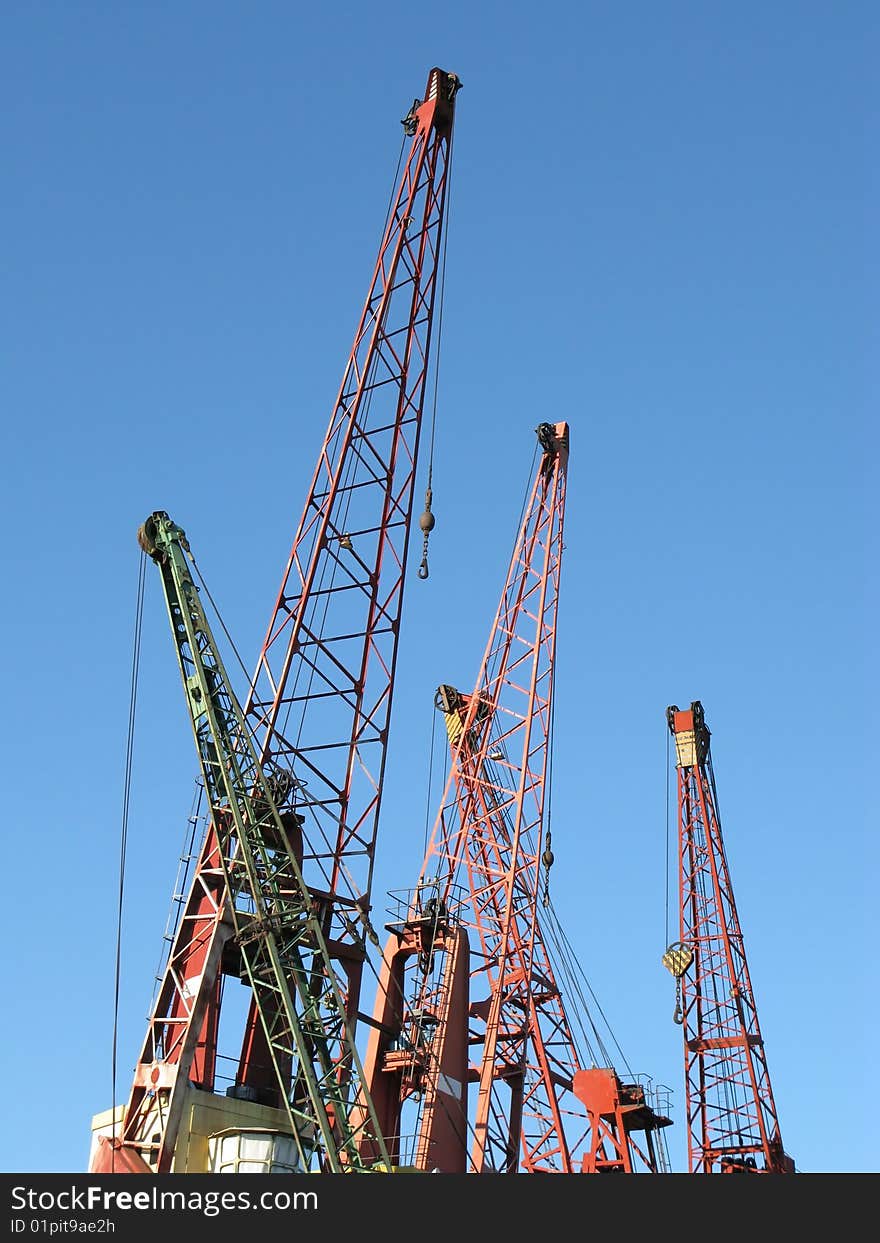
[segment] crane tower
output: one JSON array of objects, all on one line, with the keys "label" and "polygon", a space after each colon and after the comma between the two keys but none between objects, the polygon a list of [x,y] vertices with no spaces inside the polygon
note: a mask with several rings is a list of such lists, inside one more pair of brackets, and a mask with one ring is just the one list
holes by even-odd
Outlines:
[{"label": "crane tower", "polygon": [[675,704],[667,709],[667,721],[676,746],[680,938],[662,957],[677,983],[675,1018],[683,1027],[689,1168],[690,1173],[737,1172],[794,1173],[794,1163],[784,1149],[722,834],[710,748],[710,735],[701,702],[695,701],[683,712]]},{"label": "crane tower", "polygon": [[[392,1160],[400,1161],[403,1147],[414,1169],[456,1173],[561,1173],[648,1170],[658,1167],[653,1137],[669,1121],[655,1114],[640,1084],[624,1084],[611,1069],[581,1066],[538,913],[543,879],[553,861],[548,815],[550,742],[569,433],[567,423],[542,423],[537,429],[540,457],[475,689],[469,694],[443,684],[435,697],[448,731],[452,762],[443,802],[415,890],[401,898],[398,919],[392,921],[363,1071]],[[415,1113],[415,1134],[407,1129]]]}]

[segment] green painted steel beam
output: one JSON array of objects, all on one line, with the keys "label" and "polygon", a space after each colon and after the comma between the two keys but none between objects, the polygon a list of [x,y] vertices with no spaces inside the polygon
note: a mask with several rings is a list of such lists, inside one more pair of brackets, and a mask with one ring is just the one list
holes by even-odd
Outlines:
[{"label": "green painted steel beam", "polygon": [[[275,794],[285,786],[285,774],[264,772],[242,710],[229,681],[187,562],[193,558],[185,533],[164,511],[154,511],[137,532],[141,548],[158,565],[210,810],[219,842],[231,915],[246,972],[265,1033],[288,1118],[304,1167],[309,1169],[317,1151],[330,1172],[371,1172],[361,1157],[361,1146],[367,1139],[385,1170],[392,1168],[368,1091],[338,981],[312,898],[290,844]],[[293,1088],[284,1069],[294,1054]]]}]

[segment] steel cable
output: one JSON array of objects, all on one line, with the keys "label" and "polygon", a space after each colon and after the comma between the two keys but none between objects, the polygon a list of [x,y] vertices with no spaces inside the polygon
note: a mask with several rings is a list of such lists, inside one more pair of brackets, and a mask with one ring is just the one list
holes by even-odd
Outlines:
[{"label": "steel cable", "polygon": [[115,1172],[116,1130],[116,1094],[119,1004],[120,999],[122,923],[123,913],[128,824],[130,808],[131,780],[142,625],[145,581],[146,554],[141,552],[137,588],[130,688],[130,698],[124,774],[123,804],[120,839],[120,854],[115,957],[115,970],[111,1070],[111,1107],[112,1125],[111,1172]]}]

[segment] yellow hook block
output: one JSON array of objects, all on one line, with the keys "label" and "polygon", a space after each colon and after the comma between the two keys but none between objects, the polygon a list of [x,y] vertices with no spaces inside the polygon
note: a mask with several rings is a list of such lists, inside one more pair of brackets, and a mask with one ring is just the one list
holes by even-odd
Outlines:
[{"label": "yellow hook block", "polygon": [[670,946],[664,954],[661,961],[676,979],[680,978],[687,970],[693,960],[693,952],[684,942],[677,942]]}]

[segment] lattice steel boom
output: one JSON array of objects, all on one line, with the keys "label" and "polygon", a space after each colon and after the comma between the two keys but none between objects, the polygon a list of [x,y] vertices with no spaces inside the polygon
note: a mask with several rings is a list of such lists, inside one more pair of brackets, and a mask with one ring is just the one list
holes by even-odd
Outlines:
[{"label": "lattice steel boom", "polygon": [[[541,454],[475,690],[468,695],[444,684],[436,695],[449,735],[452,763],[442,806],[415,891],[403,901],[386,950],[373,1029],[364,1062],[366,1079],[394,1161],[405,1142],[405,1106],[419,1102],[412,1163],[418,1169],[479,1173],[631,1171],[655,1168],[652,1133],[669,1122],[654,1114],[638,1085],[623,1085],[611,1069],[584,1071],[579,1063],[563,1000],[544,940],[538,908],[542,874],[553,862],[547,818],[547,790],[569,432],[568,425],[543,423],[537,430]],[[634,1144],[637,1129],[646,1131],[645,1153]]]},{"label": "lattice steel boom", "polygon": [[366,1136],[388,1162],[374,1113],[367,1110],[354,1130],[349,1117],[353,1100],[362,1094],[362,1071],[318,913],[319,909],[305,884],[300,867],[300,817],[290,802],[296,788],[289,769],[261,765],[243,713],[233,692],[186,560],[190,550],[184,531],[159,510],[143,524],[138,537],[144,551],[159,566],[211,817],[217,833],[231,933],[227,949],[240,953],[239,975],[249,984],[278,1088],[278,1097],[287,1116],[302,1168],[338,1173],[363,1171],[360,1153]]},{"label": "lattice steel boom", "polygon": [[710,736],[701,702],[695,700],[687,711],[667,708],[667,721],[676,746],[678,802],[678,865],[680,912],[680,940],[668,948],[662,961],[676,978],[677,998],[675,1017],[683,1026],[689,1169],[691,1173],[734,1172],[795,1173],[794,1163],[784,1149],[721,829],[710,749]]},{"label": "lattice steel boom", "polygon": [[[461,85],[456,75],[433,68],[423,98],[414,101],[403,121],[405,154],[394,189],[370,286],[243,710],[264,772],[287,772],[296,806],[295,852],[336,974],[348,1026],[356,1030],[366,938],[377,939],[370,920],[372,876],[390,720],[423,413],[427,390],[435,306],[442,261],[456,95]],[[216,824],[209,825],[169,951],[120,1131],[127,1150],[147,1154],[151,1169],[170,1172],[187,1089],[216,1092],[223,979],[236,965],[226,948],[231,936],[223,854]],[[279,1084],[265,1021],[267,1011],[254,996],[244,1025],[232,1094],[280,1108]],[[308,969],[325,972],[326,961],[316,953]],[[297,1082],[297,1058],[290,1053],[292,1082]]]}]

